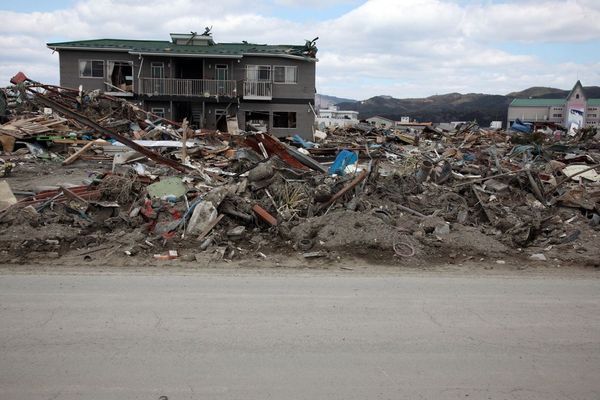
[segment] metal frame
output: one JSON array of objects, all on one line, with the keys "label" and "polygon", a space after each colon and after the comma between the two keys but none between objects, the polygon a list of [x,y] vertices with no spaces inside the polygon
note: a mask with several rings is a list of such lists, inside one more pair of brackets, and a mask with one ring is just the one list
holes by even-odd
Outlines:
[{"label": "metal frame", "polygon": [[[78,59],[78,63],[77,65],[79,76],[79,78],[88,79],[105,79],[106,77],[106,67],[107,65],[106,60],[100,59],[88,59],[82,58],[84,59]],[[92,61],[90,62],[97,61],[102,62],[103,64],[102,70],[103,74],[101,77],[90,76],[86,76],[82,75],[82,72],[80,67],[81,63],[81,61]]]},{"label": "metal frame", "polygon": [[[289,85],[298,83],[298,66],[277,65],[273,65],[272,68],[272,79],[274,84],[287,84]],[[291,82],[283,81],[285,82],[279,82],[275,80],[275,69],[278,68],[284,68],[284,80],[286,76],[285,68],[294,68],[296,72],[295,73],[295,81]]]}]

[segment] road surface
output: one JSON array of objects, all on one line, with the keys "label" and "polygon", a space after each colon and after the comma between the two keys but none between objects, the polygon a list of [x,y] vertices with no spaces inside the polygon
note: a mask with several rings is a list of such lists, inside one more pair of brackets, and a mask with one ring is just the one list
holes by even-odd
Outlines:
[{"label": "road surface", "polygon": [[311,274],[252,274],[231,275],[211,273],[184,275],[126,273],[88,275],[0,275],[0,398],[4,399],[156,399],[165,395],[170,400],[195,399],[600,399],[600,281],[594,272],[585,277],[503,276],[414,274],[390,276]]}]

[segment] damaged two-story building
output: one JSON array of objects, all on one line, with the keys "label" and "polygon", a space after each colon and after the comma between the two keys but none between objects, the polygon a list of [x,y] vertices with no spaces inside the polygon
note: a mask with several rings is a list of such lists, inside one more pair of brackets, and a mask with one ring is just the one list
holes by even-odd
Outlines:
[{"label": "damaged two-story building", "polygon": [[187,118],[194,127],[227,131],[227,116],[236,116],[240,129],[246,129],[248,125],[267,130],[278,137],[296,134],[311,139],[314,125],[315,76],[316,52],[315,41],[307,41],[305,45],[272,45],[247,43],[215,43],[208,29],[204,34],[171,34],[171,41],[144,40],[103,39],[48,43],[49,48],[59,53],[60,85],[69,88],[83,87],[85,91],[98,89],[115,96],[120,96],[140,102],[144,109],[165,118],[178,121]]}]

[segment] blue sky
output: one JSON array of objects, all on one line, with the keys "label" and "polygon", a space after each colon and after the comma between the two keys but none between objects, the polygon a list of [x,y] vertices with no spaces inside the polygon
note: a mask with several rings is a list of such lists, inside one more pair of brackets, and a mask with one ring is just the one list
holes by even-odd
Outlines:
[{"label": "blue sky", "polygon": [[18,1],[5,1],[0,8],[4,10],[18,12],[39,12],[52,11],[63,8],[67,8],[76,2],[75,1],[69,0],[54,0],[50,1],[30,0],[20,0]]},{"label": "blue sky", "polygon": [[[321,21],[337,17],[353,9],[357,6],[365,2],[364,0],[331,1],[325,0],[322,2],[311,4],[310,8],[302,4],[284,1],[270,0],[263,7],[265,13],[280,18],[298,22],[305,21]],[[34,0],[21,0],[17,1],[8,1],[0,6],[2,10],[27,13],[34,12],[46,12],[61,9],[67,9],[78,2],[75,0],[54,0],[50,1]]]},{"label": "blue sky", "polygon": [[67,0],[45,1],[22,0],[0,3],[0,82],[5,82],[21,68],[34,79],[58,84],[58,57],[45,47],[45,42],[106,37],[168,39],[168,33],[174,31],[200,31],[206,26],[213,26],[214,39],[221,42],[246,40],[261,43],[300,43],[318,36],[317,88],[320,93],[362,99],[383,93],[397,97],[418,97],[451,92],[478,92],[503,94],[533,86],[550,86],[570,89],[578,77],[586,85],[600,85],[600,0],[522,0],[518,1],[476,0],[259,0],[251,2],[244,0],[170,0]]}]

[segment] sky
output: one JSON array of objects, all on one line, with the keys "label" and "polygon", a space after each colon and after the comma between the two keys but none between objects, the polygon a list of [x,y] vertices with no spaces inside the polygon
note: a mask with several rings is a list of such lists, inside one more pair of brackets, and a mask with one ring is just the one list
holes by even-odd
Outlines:
[{"label": "sky", "polygon": [[57,0],[49,1],[22,0],[0,2],[0,86],[8,86],[10,77],[20,70],[36,81],[58,84],[58,56],[44,45],[49,42],[103,38],[117,38],[169,40],[169,32],[202,32],[206,26],[212,26],[213,37],[216,42],[249,42],[275,44],[297,44],[318,37],[317,89],[319,93],[361,100],[378,95],[389,95],[400,98],[421,97],[452,92],[504,94],[534,86],[547,86],[570,89],[579,78],[585,86],[600,85],[600,0],[257,0],[251,2],[247,0]]}]

